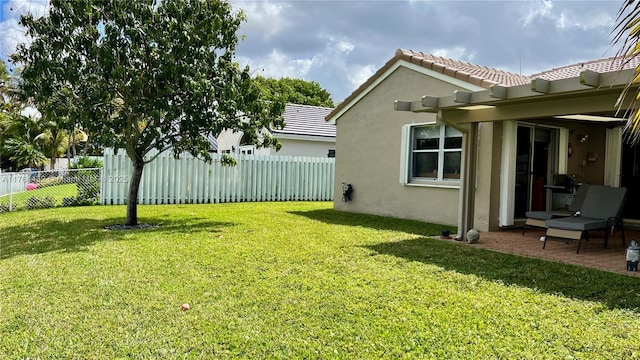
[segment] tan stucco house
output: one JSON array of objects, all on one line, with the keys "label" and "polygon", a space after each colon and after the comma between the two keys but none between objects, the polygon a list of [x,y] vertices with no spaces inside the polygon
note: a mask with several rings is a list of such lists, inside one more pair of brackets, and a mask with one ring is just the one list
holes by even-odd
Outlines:
[{"label": "tan stucco house", "polygon": [[[624,143],[622,131],[624,113],[617,111],[616,103],[625,84],[633,76],[637,60],[626,63],[620,59],[610,58],[575,64],[527,76],[408,50],[398,50],[389,61],[325,118],[330,123],[335,123],[340,135],[336,141],[335,209],[399,217],[458,226],[459,235],[464,236],[467,230],[491,231],[523,224],[526,211],[552,209],[563,195],[557,193],[556,179],[572,179],[575,184],[585,183],[627,187],[629,192],[623,216],[626,224],[640,221],[640,211],[633,206],[640,197],[640,150]],[[353,186],[352,201],[342,202],[341,183]]]},{"label": "tan stucco house", "polygon": [[325,117],[331,112],[333,108],[287,103],[282,115],[285,122],[285,127],[281,129],[270,129],[265,131],[269,136],[276,137],[282,146],[278,152],[273,147],[257,148],[253,145],[248,145],[243,142],[243,132],[224,131],[217,137],[216,142],[217,151],[223,153],[237,153],[259,155],[297,156],[316,157],[333,157],[335,153],[336,126],[325,121]]}]

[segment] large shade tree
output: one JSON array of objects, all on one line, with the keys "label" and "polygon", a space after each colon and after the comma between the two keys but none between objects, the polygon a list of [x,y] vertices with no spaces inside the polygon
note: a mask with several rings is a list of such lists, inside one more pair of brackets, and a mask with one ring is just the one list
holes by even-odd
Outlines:
[{"label": "large shade tree", "polygon": [[185,151],[210,161],[208,136],[216,135],[225,129],[244,132],[257,146],[278,146],[276,138],[257,136],[265,128],[279,128],[283,126],[281,114],[284,109],[284,101],[266,101],[247,67],[241,69],[233,57],[238,42],[237,31],[244,18],[243,12],[235,11],[227,1],[211,0],[123,0],[119,1],[51,0],[48,16],[36,18],[29,14],[21,17],[21,24],[26,27],[31,43],[20,45],[12,58],[13,62],[22,64],[22,90],[38,103],[45,102],[53,96],[63,96],[72,100],[67,116],[80,124],[94,141],[104,145],[124,148],[133,165],[127,204],[127,225],[137,225],[137,195],[144,166],[161,152],[170,149],[176,156]]},{"label": "large shade tree", "polygon": [[329,92],[320,86],[318,82],[285,77],[280,79],[266,78],[259,76],[256,79],[261,85],[263,93],[267,96],[283,97],[286,102],[296,104],[329,107],[334,107],[334,103]]}]

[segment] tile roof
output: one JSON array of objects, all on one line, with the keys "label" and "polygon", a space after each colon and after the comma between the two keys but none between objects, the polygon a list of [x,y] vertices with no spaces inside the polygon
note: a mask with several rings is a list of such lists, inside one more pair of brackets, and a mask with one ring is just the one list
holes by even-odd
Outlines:
[{"label": "tile roof", "polygon": [[496,84],[507,86],[521,85],[526,84],[531,82],[531,77],[516,74],[501,70],[446,58],[420,52],[409,50],[400,49],[396,51],[396,58],[405,60],[412,63],[444,74],[469,83],[486,88]]},{"label": "tile roof", "polygon": [[354,100],[373,83],[386,71],[390,68],[399,60],[403,60],[441,73],[488,89],[491,85],[500,84],[509,86],[530,83],[532,78],[495,69],[489,67],[476,65],[464,62],[458,61],[410,50],[399,49],[395,51],[395,56],[388,61],[333,110],[327,117],[337,114]]},{"label": "tile roof", "polygon": [[294,104],[287,104],[283,116],[286,123],[284,129],[271,131],[275,134],[304,135],[309,136],[332,137],[336,137],[336,126],[326,122],[325,117],[334,109],[323,107]]},{"label": "tile roof", "polygon": [[601,73],[634,68],[640,64],[640,56],[629,59],[613,57],[577,63],[544,71],[528,76],[516,74],[501,70],[414,51],[402,49],[397,49],[394,57],[385,63],[380,69],[328,114],[327,120],[338,114],[344,109],[350,107],[353,101],[395,63],[400,59],[411,63],[487,89],[494,85],[513,86],[529,84],[535,78],[542,78],[548,80],[557,80],[578,77],[582,69],[587,69]]},{"label": "tile roof", "polygon": [[623,70],[634,68],[640,64],[640,57],[635,57],[628,59],[620,57],[611,57],[607,58],[594,60],[578,63],[543,71],[532,75],[532,78],[542,78],[550,81],[578,77],[582,69],[586,69],[601,73]]}]

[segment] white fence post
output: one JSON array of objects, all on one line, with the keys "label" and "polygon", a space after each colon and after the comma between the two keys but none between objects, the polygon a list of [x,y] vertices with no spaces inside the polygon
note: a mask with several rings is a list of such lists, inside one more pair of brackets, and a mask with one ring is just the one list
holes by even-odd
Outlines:
[{"label": "white fence post", "polygon": [[9,211],[12,211],[13,209],[13,175],[11,172],[9,175]]}]

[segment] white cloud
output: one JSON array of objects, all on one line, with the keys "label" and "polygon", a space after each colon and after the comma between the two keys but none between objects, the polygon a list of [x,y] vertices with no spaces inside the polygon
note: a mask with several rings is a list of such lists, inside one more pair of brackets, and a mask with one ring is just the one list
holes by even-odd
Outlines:
[{"label": "white cloud", "polygon": [[347,77],[351,86],[355,89],[365,82],[374,74],[376,70],[375,66],[371,64],[365,65],[358,65],[346,66],[347,72]]},{"label": "white cloud", "polygon": [[566,28],[567,26],[567,20],[564,13],[562,13],[556,20],[556,27],[562,29]]},{"label": "white cloud", "polygon": [[[551,0],[536,0],[523,7],[522,22],[525,27],[532,24],[535,20],[543,19],[551,21],[554,25],[556,29],[565,30],[575,28],[587,31],[595,29],[603,29],[612,30],[615,19],[610,13],[602,12],[597,12],[581,11],[577,14],[575,7],[565,7],[564,9],[556,8]],[[566,5],[561,2],[561,7]],[[586,10],[590,10],[587,4]]]},{"label": "white cloud", "polygon": [[265,58],[259,59],[251,59],[243,57],[239,57],[238,60],[240,64],[249,64],[252,70],[259,73],[261,76],[277,78],[285,77],[298,78],[305,78],[311,68],[316,60],[315,58],[305,59],[297,59],[288,57],[282,53],[275,49],[273,49],[271,53]]},{"label": "white cloud", "polygon": [[29,13],[33,14],[35,18],[42,16],[47,13],[49,6],[49,0],[10,0],[5,3],[3,10],[4,10],[5,18],[13,18],[18,20],[20,16]]},{"label": "white cloud", "polygon": [[28,43],[25,30],[19,23],[20,16],[31,12],[36,17],[40,17],[47,13],[49,6],[49,0],[11,0],[4,3],[3,10],[4,19],[0,19],[0,34],[3,34],[0,38],[0,57],[5,59],[16,50],[17,45],[21,43]]},{"label": "white cloud", "polygon": [[583,17],[585,21],[579,21],[575,22],[575,26],[584,29],[582,30],[605,29],[609,31],[613,30],[613,24],[615,24],[615,18],[609,14],[601,13],[594,16]]},{"label": "white cloud", "polygon": [[243,26],[249,27],[252,33],[260,34],[264,37],[269,38],[274,36],[285,30],[292,23],[284,16],[290,5],[284,2],[252,1],[242,1],[233,1],[234,8],[242,9],[247,17],[247,21]]},{"label": "white cloud", "polygon": [[0,22],[0,33],[3,35],[0,38],[0,57],[6,58],[15,51],[18,44],[22,43],[27,41],[24,28],[19,25],[15,19],[10,19],[5,21]]},{"label": "white cloud", "polygon": [[346,41],[341,41],[337,43],[337,48],[342,52],[347,54],[351,52],[354,48],[354,45]]},{"label": "white cloud", "polygon": [[539,0],[530,4],[523,17],[523,22],[524,26],[528,25],[536,19],[539,18],[547,18],[551,16],[552,12],[553,4],[551,0]]},{"label": "white cloud", "polygon": [[475,52],[467,53],[466,47],[456,46],[458,47],[448,48],[433,49],[431,52],[433,55],[442,57],[452,59],[463,61],[472,62],[475,56]]}]

